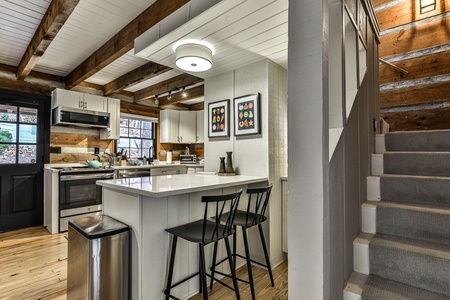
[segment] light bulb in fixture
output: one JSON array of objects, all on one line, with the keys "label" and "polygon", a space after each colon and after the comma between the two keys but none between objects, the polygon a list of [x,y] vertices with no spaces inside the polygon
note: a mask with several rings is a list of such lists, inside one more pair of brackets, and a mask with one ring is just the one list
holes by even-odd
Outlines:
[{"label": "light bulb in fixture", "polygon": [[202,45],[196,44],[184,44],[176,47],[176,65],[181,69],[186,71],[195,72],[201,72],[209,70],[212,66],[212,51],[207,47]]},{"label": "light bulb in fixture", "polygon": [[173,92],[169,91],[167,98],[169,101],[172,99],[172,93]]},{"label": "light bulb in fixture", "polygon": [[187,97],[187,93],[185,87],[183,87],[182,94],[181,94],[183,98],[186,98]]},{"label": "light bulb in fixture", "polygon": [[156,107],[157,105],[158,107],[159,103],[158,95],[155,95],[155,100],[154,103]]}]

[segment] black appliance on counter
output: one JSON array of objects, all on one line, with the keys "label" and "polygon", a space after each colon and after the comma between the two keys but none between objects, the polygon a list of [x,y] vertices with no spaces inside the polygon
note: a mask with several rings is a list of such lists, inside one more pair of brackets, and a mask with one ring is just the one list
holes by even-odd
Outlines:
[{"label": "black appliance on counter", "polygon": [[59,232],[68,231],[68,221],[72,219],[95,215],[100,215],[102,211],[102,188],[96,185],[96,180],[109,179],[114,179],[114,169],[96,169],[85,167],[78,167],[74,168],[70,167],[60,168],[59,181]]}]

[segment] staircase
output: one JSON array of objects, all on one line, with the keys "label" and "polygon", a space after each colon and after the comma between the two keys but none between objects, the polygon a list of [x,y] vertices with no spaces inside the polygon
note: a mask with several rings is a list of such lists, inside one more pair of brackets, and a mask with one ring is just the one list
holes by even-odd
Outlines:
[{"label": "staircase", "polygon": [[362,232],[354,242],[354,270],[344,291],[344,300],[367,300],[414,299],[421,300],[450,299],[450,130],[397,132],[376,136],[377,154],[372,155],[372,175],[367,180],[367,200],[362,206]]}]

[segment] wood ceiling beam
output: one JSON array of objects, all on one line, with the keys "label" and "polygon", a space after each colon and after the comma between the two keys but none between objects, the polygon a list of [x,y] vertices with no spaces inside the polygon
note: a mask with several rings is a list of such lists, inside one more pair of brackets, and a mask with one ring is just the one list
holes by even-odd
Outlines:
[{"label": "wood ceiling beam", "polygon": [[171,70],[172,68],[152,62],[149,62],[144,65],[137,68],[129,72],[110,82],[103,86],[103,94],[106,96],[116,93],[126,88],[137,84],[162,74]]},{"label": "wood ceiling beam", "polygon": [[187,74],[182,74],[154,85],[135,92],[134,96],[136,102],[151,98],[156,95],[170,91],[177,88],[183,88],[181,87],[203,82],[203,79]]},{"label": "wood ceiling beam", "polygon": [[141,105],[124,101],[120,101],[120,111],[126,113],[134,114],[143,115],[154,117],[158,117],[160,108],[151,106]]},{"label": "wood ceiling beam", "polygon": [[138,16],[98,49],[70,73],[66,76],[66,88],[70,89],[94,74],[114,61],[126,53],[134,47],[134,39],[190,1],[188,0],[157,0]]},{"label": "wood ceiling beam", "polygon": [[181,92],[178,92],[173,95],[171,100],[169,101],[166,97],[162,97],[159,101],[159,106],[162,108],[166,106],[177,104],[177,103],[185,101],[192,99],[194,99],[205,96],[204,95],[204,85],[203,85],[192,88],[186,90],[188,96],[184,97],[183,97]]},{"label": "wood ceiling beam", "polygon": [[55,87],[48,86],[42,85],[36,83],[25,81],[19,81],[15,79],[9,78],[0,77],[0,89],[4,89],[24,92],[26,93],[43,95],[50,96],[52,91]]},{"label": "wood ceiling beam", "polygon": [[53,0],[50,4],[42,20],[28,46],[18,66],[18,69],[16,75],[18,80],[22,80],[28,76],[57,34],[74,10],[80,0]]}]

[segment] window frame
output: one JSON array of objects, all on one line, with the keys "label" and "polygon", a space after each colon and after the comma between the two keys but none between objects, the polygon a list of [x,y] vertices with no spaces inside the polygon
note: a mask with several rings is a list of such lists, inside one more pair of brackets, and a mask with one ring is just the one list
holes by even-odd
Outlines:
[{"label": "window frame", "polygon": [[[119,149],[123,149],[127,154],[127,159],[141,159],[145,156],[149,159],[149,152],[150,147],[153,147],[153,154],[155,154],[157,138],[157,123],[158,123],[156,118],[147,117],[138,115],[121,114],[120,119],[120,129],[125,127],[121,125],[123,120],[127,120],[128,135],[123,135],[121,130],[119,130],[119,138],[115,144],[115,152],[119,154]],[[151,130],[151,138],[142,137],[143,123],[139,126],[140,133],[139,137],[130,135],[130,128],[137,128],[135,127],[130,127],[130,121],[145,122],[151,123],[151,129],[144,129],[147,130]],[[132,140],[140,140],[139,155],[137,156],[131,154],[132,149],[137,149],[130,146]],[[124,147],[120,145],[120,139],[128,139],[128,147]],[[147,148],[142,147],[144,143],[142,141],[150,141],[151,145]]]}]

